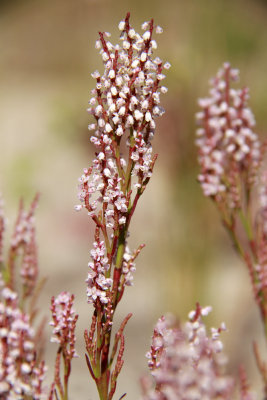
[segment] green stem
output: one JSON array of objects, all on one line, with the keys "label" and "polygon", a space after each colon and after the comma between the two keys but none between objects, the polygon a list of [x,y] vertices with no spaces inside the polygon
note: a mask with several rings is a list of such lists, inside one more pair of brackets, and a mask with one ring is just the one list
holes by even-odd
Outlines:
[{"label": "green stem", "polygon": [[14,273],[16,256],[16,252],[11,248],[9,254],[7,266],[7,268],[5,272],[5,281],[10,288],[10,289],[14,290]]},{"label": "green stem", "polygon": [[68,400],[68,380],[70,372],[70,366],[69,362],[64,354],[63,353],[64,365],[64,389],[63,400]]},{"label": "green stem", "polygon": [[124,232],[120,235],[119,240],[119,242],[118,247],[116,261],[116,268],[119,269],[121,268],[122,262],[125,246],[125,236]]},{"label": "green stem", "polygon": [[64,385],[64,393],[63,400],[68,400],[68,385],[66,382]]},{"label": "green stem", "polygon": [[223,221],[226,228],[228,232],[229,233],[233,243],[237,251],[242,258],[245,259],[245,253],[239,241],[234,229],[233,224],[229,224],[225,219]]},{"label": "green stem", "polygon": [[122,267],[123,257],[125,251],[126,241],[127,229],[124,229],[120,232],[118,242],[118,246],[115,264],[113,279],[113,303],[114,311],[117,305],[118,295],[118,291],[120,283],[121,267]]},{"label": "green stem", "polygon": [[119,175],[119,176],[123,181],[124,175],[124,171],[122,167],[121,168],[120,157],[120,148],[118,144],[117,144],[115,140],[114,142],[115,146],[115,155],[116,163]]},{"label": "green stem", "polygon": [[240,208],[238,213],[241,221],[242,223],[242,225],[249,240],[249,241],[253,241],[253,233],[252,228],[250,223],[249,218],[246,217],[242,209]]},{"label": "green stem", "polygon": [[103,373],[97,382],[97,387],[100,399],[101,400],[108,400],[108,383],[109,385],[108,378],[108,374],[107,376],[108,371],[104,372],[106,373]]},{"label": "green stem", "polygon": [[132,150],[134,145],[134,141],[133,130],[131,129],[129,140],[130,144],[129,149],[128,162],[127,169],[125,173],[125,180],[124,185],[122,189],[125,195],[128,192],[131,179],[131,173],[135,163],[134,162],[131,158]]}]

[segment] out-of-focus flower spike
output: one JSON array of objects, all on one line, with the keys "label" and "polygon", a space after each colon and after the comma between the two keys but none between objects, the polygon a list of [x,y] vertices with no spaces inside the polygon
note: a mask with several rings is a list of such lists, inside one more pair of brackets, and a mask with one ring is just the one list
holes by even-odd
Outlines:
[{"label": "out-of-focus flower spike", "polygon": [[172,316],[162,317],[157,322],[152,339],[152,343],[150,351],[147,355],[149,360],[148,364],[155,382],[154,387],[143,381],[144,400],[187,399],[200,399],[205,398],[214,400],[218,398],[227,400],[231,400],[234,393],[234,381],[222,371],[224,357],[221,357],[222,348],[222,344],[219,338],[222,326],[216,330],[216,335],[208,335],[206,328],[202,320],[202,316],[204,316],[210,311],[210,307],[203,308],[197,305],[196,310],[189,313],[189,321],[183,325],[178,325]]},{"label": "out-of-focus flower spike", "polygon": [[11,240],[7,264],[7,283],[11,289],[15,289],[14,274],[15,274],[16,260],[17,256],[22,252],[22,257],[23,261],[21,267],[20,274],[22,278],[22,283],[24,287],[24,295],[28,296],[32,293],[33,289],[36,285],[38,274],[37,251],[35,236],[35,222],[34,215],[39,199],[39,194],[37,194],[33,200],[28,211],[25,210],[23,201],[21,199],[18,214]]},{"label": "out-of-focus flower spike", "polygon": [[[75,332],[78,316],[73,308],[74,300],[74,295],[72,295],[68,292],[61,292],[56,298],[52,296],[51,305],[52,320],[50,324],[53,328],[53,333],[51,338],[51,342],[58,343],[59,347],[55,362],[54,381],[51,386],[50,397],[53,398],[53,392],[58,399],[58,390],[59,394],[62,398],[67,398],[68,384],[71,371],[71,365],[73,357],[78,357],[75,347],[76,339]],[[64,364],[64,378],[61,377],[61,356]]]},{"label": "out-of-focus flower spike", "polygon": [[0,300],[0,355],[0,397],[4,399],[20,399],[26,395],[37,400],[46,399],[46,394],[43,388],[43,382],[46,370],[44,362],[38,363],[38,357],[34,343],[35,335],[35,331],[31,325],[29,315],[21,311],[19,307],[18,295],[5,285],[0,276],[1,283]]},{"label": "out-of-focus flower spike", "polygon": [[75,334],[75,329],[78,317],[73,307],[74,300],[74,296],[67,292],[62,292],[56,298],[52,297],[51,302],[52,321],[50,323],[51,326],[53,326],[53,334],[50,341],[54,342],[59,343],[66,353],[66,356],[70,359],[77,356],[75,348],[75,343],[76,339]]},{"label": "out-of-focus flower spike", "polygon": [[[255,174],[259,167],[261,155],[260,144],[257,134],[254,131],[255,120],[251,110],[248,106],[247,102],[249,97],[247,88],[241,89],[235,89],[231,87],[231,82],[237,79],[238,75],[237,70],[232,69],[229,63],[225,63],[211,82],[210,98],[200,99],[199,104],[201,111],[196,115],[198,124],[200,127],[197,132],[197,138],[196,143],[199,149],[199,161],[201,168],[201,172],[199,178],[203,191],[206,196],[214,197],[219,195],[225,196],[233,185],[228,182],[228,177],[233,165],[238,171],[238,173],[244,175],[246,184],[251,186],[254,180]],[[232,202],[233,208],[236,202]]]}]

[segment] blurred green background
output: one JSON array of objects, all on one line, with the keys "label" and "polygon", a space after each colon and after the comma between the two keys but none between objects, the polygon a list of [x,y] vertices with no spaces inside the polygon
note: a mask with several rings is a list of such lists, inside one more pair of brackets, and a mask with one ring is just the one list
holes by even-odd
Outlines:
[{"label": "blurred green background", "polygon": [[[101,61],[94,46],[98,31],[111,31],[113,44],[118,40],[118,23],[130,10],[132,25],[138,30],[141,23],[153,17],[165,30],[158,40],[158,55],[172,64],[166,81],[169,90],[162,100],[167,113],[159,122],[154,147],[159,156],[152,181],[142,199],[133,222],[129,245],[133,248],[144,242],[146,246],[138,260],[134,287],[129,288],[119,309],[118,322],[129,310],[135,313],[126,330],[127,341],[124,371],[119,380],[117,398],[127,390],[129,400],[133,400],[139,397],[139,376],[147,369],[144,354],[148,350],[154,323],[165,311],[171,311],[184,320],[198,299],[203,305],[212,304],[214,311],[208,321],[209,325],[218,325],[224,319],[230,331],[224,335],[226,350],[230,356],[229,371],[235,371],[240,363],[244,363],[254,387],[261,390],[250,344],[253,339],[263,342],[259,315],[254,303],[247,272],[235,254],[211,202],[203,197],[196,179],[198,169],[194,144],[194,114],[197,110],[196,98],[208,94],[208,81],[225,60],[241,70],[241,86],[248,85],[251,89],[251,106],[257,119],[257,131],[263,138],[267,125],[267,73],[267,0],[135,0],[0,0],[0,187],[5,199],[10,231],[14,222],[18,201],[21,196],[29,203],[36,191],[42,192],[37,219],[41,274],[50,276],[42,297],[42,311],[48,312],[50,296],[64,290],[70,290],[76,294],[76,308],[80,315],[78,326],[80,359],[74,361],[74,375],[71,385],[72,398],[96,399],[97,395],[84,366],[82,332],[89,325],[92,308],[86,304],[85,283],[89,254],[94,228],[84,213],[75,213],[72,208],[77,202],[77,180],[83,168],[89,165],[94,151],[89,142],[87,104],[94,82],[90,75],[96,68],[102,71]],[[51,365],[55,346],[50,344],[47,356]]]}]

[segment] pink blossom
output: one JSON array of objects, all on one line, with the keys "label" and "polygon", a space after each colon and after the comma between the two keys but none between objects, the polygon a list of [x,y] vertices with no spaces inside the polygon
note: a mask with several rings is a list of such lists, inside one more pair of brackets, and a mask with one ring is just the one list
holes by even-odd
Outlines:
[{"label": "pink blossom", "polygon": [[56,298],[52,297],[51,302],[52,321],[50,323],[51,326],[53,326],[53,335],[50,341],[58,343],[62,346],[63,350],[70,359],[77,356],[75,348],[76,337],[75,336],[75,329],[78,317],[73,307],[74,296],[67,292],[61,292]]},{"label": "pink blossom", "polygon": [[21,311],[18,304],[18,295],[7,287],[5,286],[1,275],[0,300],[0,397],[8,400],[15,399],[20,400],[26,396],[30,396],[37,400],[46,399],[46,394],[43,388],[43,381],[45,376],[46,368],[44,362],[38,363],[36,358],[35,337],[35,331],[31,325],[29,315]]},{"label": "pink blossom", "polygon": [[165,317],[161,317],[156,325],[152,339],[151,350],[146,354],[149,360],[148,364],[155,382],[155,388],[144,381],[143,383],[145,394],[143,398],[147,400],[163,400],[184,399],[188,400],[219,399],[233,399],[234,381],[223,372],[223,366],[225,362],[225,358],[222,354],[223,347],[219,337],[220,332],[226,328],[223,324],[221,328],[214,330],[211,336],[209,335],[201,317],[210,311],[210,307],[202,309],[198,304],[196,310],[190,313],[190,317],[188,322],[181,326],[177,324],[172,316]]},{"label": "pink blossom", "polygon": [[251,184],[255,176],[255,172],[258,168],[260,159],[260,145],[257,134],[254,132],[255,120],[252,112],[247,104],[249,96],[247,88],[241,89],[235,89],[231,87],[232,81],[236,81],[239,75],[238,71],[232,68],[229,63],[225,63],[211,83],[210,97],[198,100],[201,111],[196,116],[199,127],[197,131],[197,136],[196,143],[199,149],[199,161],[201,168],[201,172],[199,178],[204,194],[213,197],[220,194],[223,197],[228,196],[229,207],[235,207],[238,200],[234,199],[229,186],[239,187],[236,181],[236,176],[239,172],[244,174],[245,180]]}]

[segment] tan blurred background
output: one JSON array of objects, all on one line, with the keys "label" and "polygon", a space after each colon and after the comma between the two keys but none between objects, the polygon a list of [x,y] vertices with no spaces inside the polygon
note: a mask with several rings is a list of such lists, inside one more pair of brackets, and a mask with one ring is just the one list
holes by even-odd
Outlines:
[{"label": "tan blurred background", "polygon": [[[203,305],[212,304],[214,311],[208,321],[209,325],[218,325],[224,319],[230,331],[225,334],[226,351],[230,354],[229,371],[235,371],[240,362],[244,363],[255,387],[261,390],[250,345],[253,339],[261,340],[262,334],[259,315],[254,303],[246,270],[235,255],[212,204],[204,198],[196,181],[197,172],[196,151],[194,145],[194,114],[197,109],[196,98],[207,95],[209,78],[214,75],[224,60],[241,69],[241,84],[251,87],[251,104],[257,120],[257,130],[262,136],[266,132],[267,124],[267,45],[267,0],[135,0],[0,0],[0,190],[4,195],[10,230],[14,222],[18,201],[21,196],[29,203],[36,191],[41,191],[41,200],[37,215],[37,222],[41,273],[49,278],[41,300],[43,312],[48,313],[50,297],[66,289],[76,294],[76,308],[80,315],[78,323],[78,348],[81,358],[74,361],[71,385],[71,399],[97,400],[97,394],[85,367],[82,332],[89,325],[92,308],[86,304],[85,281],[93,228],[85,213],[75,213],[73,207],[77,202],[77,179],[92,159],[93,149],[89,142],[87,104],[94,83],[89,74],[98,68],[102,72],[101,62],[94,45],[99,30],[111,31],[113,44],[118,40],[117,24],[130,10],[132,23],[137,30],[141,23],[153,17],[165,30],[159,38],[157,55],[173,64],[166,81],[169,91],[162,101],[167,113],[159,122],[154,147],[159,156],[153,179],[142,199],[133,222],[129,244],[133,249],[143,242],[147,245],[138,261],[134,287],[128,289],[119,309],[118,322],[131,310],[134,314],[126,330],[127,341],[124,371],[120,376],[116,400],[127,390],[127,400],[136,400],[139,396],[139,377],[147,368],[144,354],[148,350],[154,323],[165,311],[171,311],[183,319],[198,299]],[[51,367],[55,345],[48,344],[47,357]]]}]

